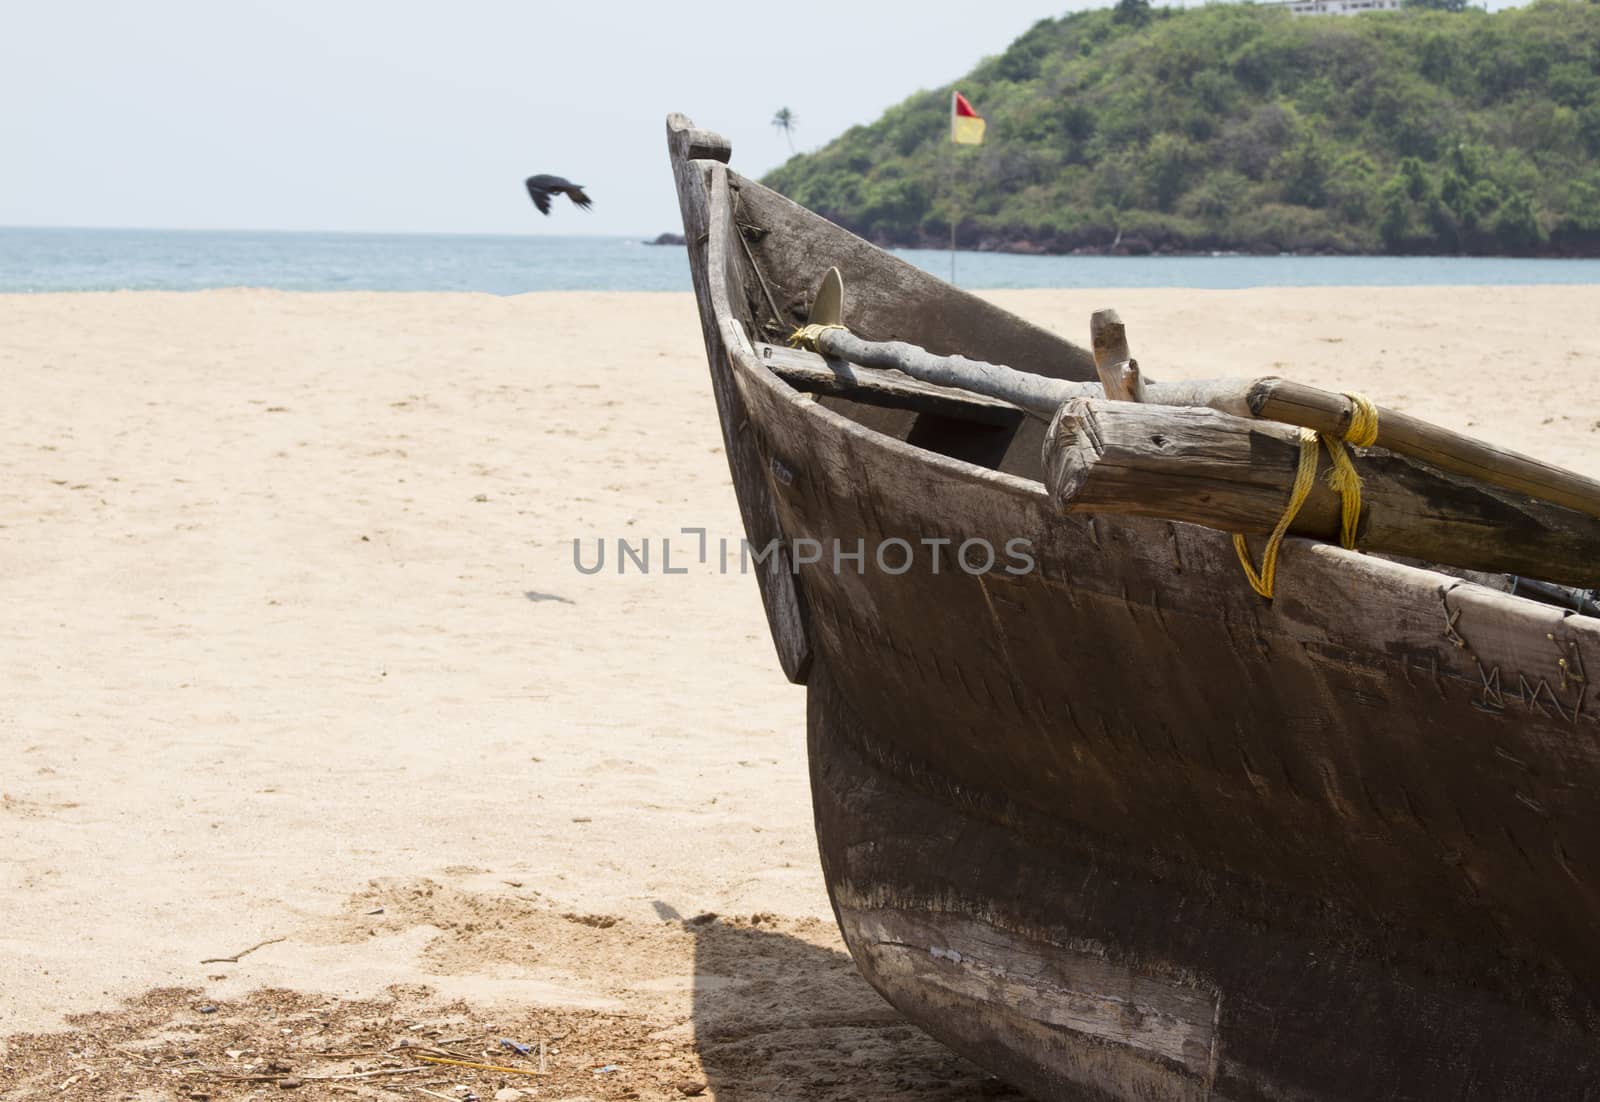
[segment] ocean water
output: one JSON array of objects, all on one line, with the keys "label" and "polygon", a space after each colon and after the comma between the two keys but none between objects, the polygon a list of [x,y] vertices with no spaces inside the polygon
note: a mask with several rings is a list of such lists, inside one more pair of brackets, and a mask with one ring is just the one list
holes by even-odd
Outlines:
[{"label": "ocean water", "polygon": [[[0,228],[0,292],[143,290],[194,290],[228,287],[263,287],[301,291],[473,291],[504,295],[551,290],[680,291],[690,287],[683,248],[646,245],[636,238],[511,235],[406,235],[279,232]],[[1174,287],[1221,289],[1261,286],[1600,284],[1600,261],[1433,257],[1355,257],[1237,256],[1161,257],[1033,256],[960,251],[955,257],[955,283],[971,289]],[[951,254],[938,250],[899,250],[897,254],[945,280],[951,277]]]},{"label": "ocean water", "polygon": [[643,245],[638,239],[494,235],[355,234],[287,232],[0,228],[0,291],[149,290],[196,290],[227,287],[262,287],[298,291],[475,291],[505,295],[544,290],[687,290],[691,287],[683,248]]}]

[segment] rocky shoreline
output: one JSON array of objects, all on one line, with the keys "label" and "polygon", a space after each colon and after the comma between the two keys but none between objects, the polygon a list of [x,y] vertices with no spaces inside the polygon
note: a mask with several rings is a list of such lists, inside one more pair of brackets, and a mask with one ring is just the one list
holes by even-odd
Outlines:
[{"label": "rocky shoreline", "polygon": [[[957,251],[1043,256],[1278,256],[1414,256],[1559,259],[1600,259],[1600,235],[1555,235],[1535,248],[1510,252],[1428,248],[1427,241],[1413,242],[1410,246],[1393,252],[1353,245],[1345,247],[1325,242],[1286,242],[1278,244],[1242,243],[1222,239],[1197,241],[1178,235],[1121,234],[1108,241],[1089,240],[1082,234],[1033,235],[974,231],[974,239],[958,233]],[[903,237],[879,233],[862,235],[880,248],[949,250],[948,232]]]}]

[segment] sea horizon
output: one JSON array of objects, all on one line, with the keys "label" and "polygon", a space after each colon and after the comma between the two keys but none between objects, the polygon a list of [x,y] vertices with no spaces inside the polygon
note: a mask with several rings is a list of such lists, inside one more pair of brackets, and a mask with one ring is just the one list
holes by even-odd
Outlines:
[{"label": "sea horizon", "polygon": [[[134,290],[185,291],[242,288],[312,291],[477,292],[506,295],[543,291],[689,291],[689,271],[681,246],[651,244],[655,235],[574,235],[440,231],[342,231],[0,226],[0,293],[35,293]],[[1600,259],[1434,256],[1191,254],[1138,256],[1038,255],[957,250],[954,283],[970,290],[1132,288],[1240,289],[1254,287],[1365,286],[1600,285]],[[951,252],[937,249],[891,249],[895,254],[942,279],[951,279]]]}]

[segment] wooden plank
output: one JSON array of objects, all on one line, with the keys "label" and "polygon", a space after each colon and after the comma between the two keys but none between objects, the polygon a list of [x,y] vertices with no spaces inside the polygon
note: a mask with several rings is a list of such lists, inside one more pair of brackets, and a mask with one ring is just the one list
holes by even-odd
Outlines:
[{"label": "wooden plank", "polygon": [[994,425],[1014,425],[1024,412],[1014,405],[971,392],[934,386],[899,373],[866,368],[838,358],[829,358],[797,348],[758,343],[755,347],[764,364],[783,380],[802,392],[847,397],[854,401],[894,409],[902,409]]},{"label": "wooden plank", "polygon": [[[732,148],[720,135],[695,128],[687,116],[669,114],[666,127],[673,174],[677,186],[691,270],[726,454],[748,540],[757,550],[783,537],[774,508],[763,459],[750,429],[750,419],[732,377],[709,289],[708,247],[710,211],[703,170],[706,162],[726,163]],[[797,575],[774,565],[757,575],[771,634],[784,672],[791,682],[804,683],[811,661],[805,600]]]},{"label": "wooden plank", "polygon": [[[1068,511],[1156,516],[1249,535],[1271,532],[1283,516],[1301,457],[1300,431],[1273,423],[1235,418],[1209,409],[1169,407],[1096,399],[1073,399],[1055,420],[1045,445],[1046,482],[1057,505]],[[1476,570],[1509,572],[1586,588],[1600,584],[1600,519],[1431,469],[1400,456],[1351,448],[1363,484],[1358,546]],[[1321,540],[1338,538],[1340,496],[1319,476],[1288,531]],[[1320,470],[1329,470],[1328,457],[1319,449]]]},{"label": "wooden plank", "polygon": [[938,387],[957,388],[1044,416],[1050,415],[1059,404],[1063,392],[1077,392],[1073,384],[957,355],[934,355],[917,346],[897,341],[866,341],[843,329],[824,329],[814,341],[818,352],[833,359],[898,373]]},{"label": "wooden plank", "polygon": [[962,1004],[975,1007],[1009,1005],[1019,1014],[1042,1024],[1063,1027],[1083,1037],[1130,1050],[1129,1057],[1152,1057],[1182,1066],[1192,1075],[1203,1076],[1208,1070],[1218,1011],[1216,993],[1172,981],[1153,978],[1091,950],[1051,945],[1020,937],[1002,928],[963,915],[937,915],[893,908],[840,906],[841,920],[849,931],[847,938],[877,958],[878,972],[931,988]]}]

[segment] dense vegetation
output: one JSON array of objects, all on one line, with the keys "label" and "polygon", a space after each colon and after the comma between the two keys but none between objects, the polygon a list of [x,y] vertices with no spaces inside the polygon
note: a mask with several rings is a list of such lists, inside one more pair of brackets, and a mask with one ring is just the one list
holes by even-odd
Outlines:
[{"label": "dense vegetation", "polygon": [[963,246],[1038,251],[1208,250],[1558,254],[1600,255],[1600,1],[1547,0],[1493,14],[1438,0],[1400,12],[1306,18],[1251,4],[1217,4],[1195,9],[1151,9],[1144,0],[1124,0],[1116,7],[1043,21],[955,84],[989,120],[982,147],[954,147],[948,140],[949,87],[919,93],[814,153],[794,157],[766,180],[792,198],[867,237],[893,244],[947,245],[954,211]]}]

